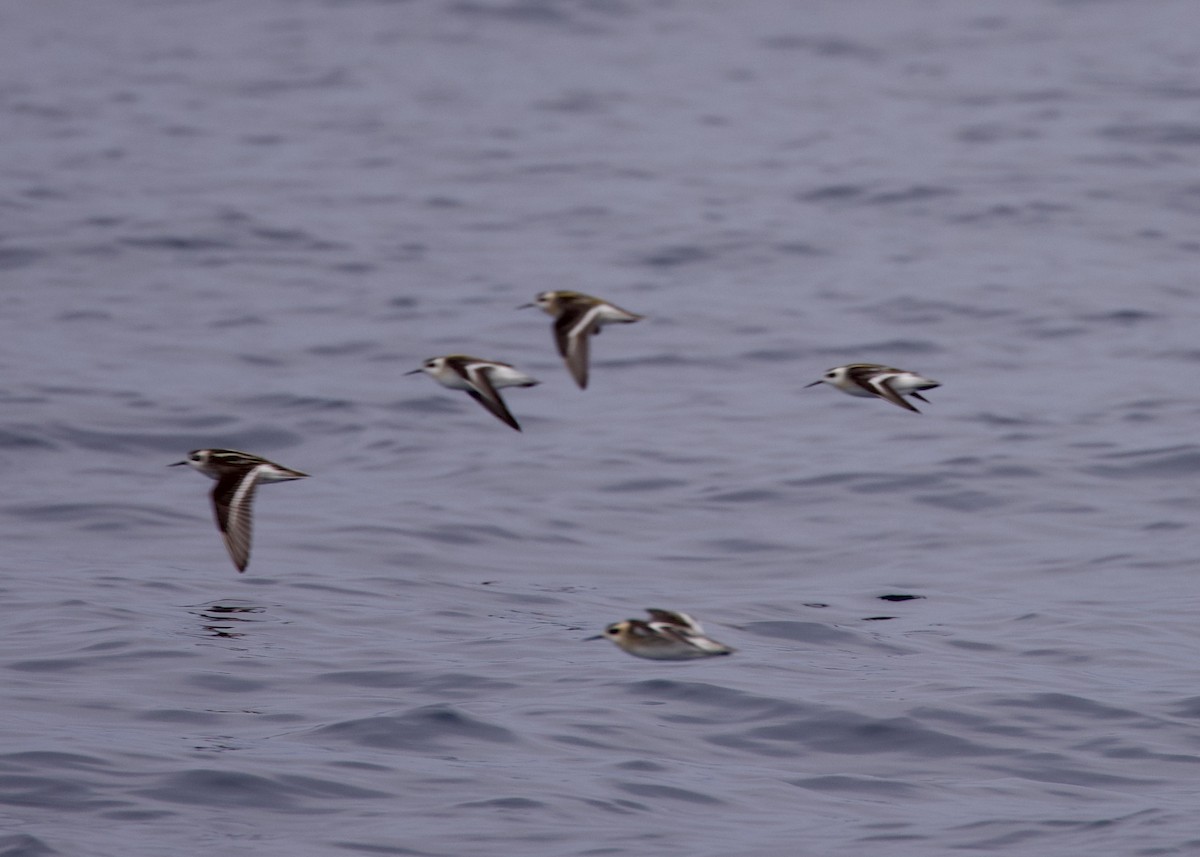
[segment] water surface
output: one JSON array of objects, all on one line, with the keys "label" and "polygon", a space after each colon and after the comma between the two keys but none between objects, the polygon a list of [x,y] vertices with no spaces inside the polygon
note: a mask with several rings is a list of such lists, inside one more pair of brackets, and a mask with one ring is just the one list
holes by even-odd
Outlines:
[{"label": "water surface", "polygon": [[[2,857],[255,853],[259,855],[738,855],[986,852],[1180,854],[1195,850],[1200,703],[1195,586],[1197,293],[1200,133],[1194,8],[1187,2],[718,2],[347,0],[113,0],[99,20],[89,3],[53,0],[0,5],[0,275],[0,463],[10,489],[0,511],[6,617],[0,789]],[[207,479],[163,466],[205,446],[247,448],[314,477],[261,490],[251,568],[237,576],[210,521]],[[596,292],[648,317],[595,340],[591,388],[578,391],[553,350],[547,316],[513,308],[552,287]],[[642,662],[585,636],[647,607],[688,610],[738,653],[698,664]],[[511,432],[463,395],[404,374],[429,356],[460,351],[514,363],[544,383],[505,394],[525,432]],[[901,365],[943,381],[919,414],[802,385],[851,360]]]}]

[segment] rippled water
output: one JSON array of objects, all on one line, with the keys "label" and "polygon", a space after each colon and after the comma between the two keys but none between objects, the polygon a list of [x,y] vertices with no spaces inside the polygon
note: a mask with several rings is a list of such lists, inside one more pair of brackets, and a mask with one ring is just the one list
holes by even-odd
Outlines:
[{"label": "rippled water", "polygon": [[[951,852],[1185,854],[1200,848],[1194,817],[1200,762],[1196,611],[1197,420],[1200,101],[1195,6],[1182,0],[756,2],[588,0],[112,0],[101,19],[90,2],[51,0],[0,5],[1,276],[0,371],[5,704],[0,726],[0,857],[253,853],[257,855],[925,855]],[[252,565],[236,575],[210,519],[207,479],[166,465],[196,446],[242,447],[314,475],[260,491]],[[591,389],[577,390],[554,352],[546,315],[513,308],[551,287],[593,291],[648,317],[595,340]],[[656,664],[582,638],[647,606],[691,611],[738,653],[713,661]],[[525,432],[509,430],[464,396],[402,372],[454,350],[509,361],[544,381],[505,395]],[[899,364],[944,382],[920,415],[803,384],[850,360]]]}]

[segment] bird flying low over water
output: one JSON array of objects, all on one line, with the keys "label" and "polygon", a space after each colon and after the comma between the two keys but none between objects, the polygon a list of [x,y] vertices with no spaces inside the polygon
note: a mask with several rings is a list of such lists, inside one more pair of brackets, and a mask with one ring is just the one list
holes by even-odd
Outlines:
[{"label": "bird flying low over water", "polygon": [[553,327],[556,345],[572,376],[581,389],[586,389],[589,375],[589,337],[600,332],[603,326],[610,323],[631,323],[641,320],[643,316],[630,312],[596,297],[568,290],[539,292],[533,303],[521,305],[518,309],[538,307],[556,319]]},{"label": "bird flying low over water", "polygon": [[198,449],[189,453],[186,459],[170,466],[187,465],[216,481],[211,497],[216,522],[231,558],[239,572],[244,572],[249,562],[252,532],[252,504],[257,486],[263,482],[288,481],[308,477],[306,473],[287,468],[256,455],[229,449]]},{"label": "bird flying low over water", "polygon": [[650,620],[630,619],[613,623],[606,627],[602,634],[585,639],[589,640],[607,638],[629,654],[642,658],[660,660],[687,660],[733,653],[733,649],[706,636],[700,624],[687,613],[651,608],[647,608]]},{"label": "bird flying low over water", "polygon": [[517,370],[509,364],[459,354],[426,359],[420,368],[404,373],[410,375],[423,372],[445,387],[464,391],[500,420],[520,432],[521,428],[498,393],[499,388],[514,386],[527,387],[538,385],[539,381]]},{"label": "bird flying low over water", "polygon": [[929,403],[919,392],[941,386],[939,382],[924,377],[910,371],[870,363],[855,363],[837,367],[827,371],[822,378],[805,386],[810,387],[823,383],[833,386],[850,395],[860,397],[878,397],[911,411],[919,413],[918,409],[901,396],[908,395],[920,401]]}]

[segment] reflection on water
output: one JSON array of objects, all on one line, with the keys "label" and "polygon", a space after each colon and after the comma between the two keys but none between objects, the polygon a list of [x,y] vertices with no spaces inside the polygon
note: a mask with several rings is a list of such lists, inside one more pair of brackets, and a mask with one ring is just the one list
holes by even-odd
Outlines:
[{"label": "reflection on water", "polygon": [[200,609],[189,611],[203,621],[202,629],[213,636],[228,638],[236,638],[244,636],[246,623],[256,622],[252,615],[264,613],[267,608],[246,603],[240,604],[227,601],[208,605]]}]

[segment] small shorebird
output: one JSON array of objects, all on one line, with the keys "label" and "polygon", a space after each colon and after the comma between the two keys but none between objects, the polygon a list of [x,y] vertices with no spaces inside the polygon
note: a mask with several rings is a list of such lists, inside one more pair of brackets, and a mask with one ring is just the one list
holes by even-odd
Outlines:
[{"label": "small shorebird", "polygon": [[870,363],[855,363],[829,369],[822,378],[805,386],[810,387],[825,383],[835,387],[850,395],[860,397],[878,397],[911,411],[919,413],[918,409],[901,397],[906,394],[920,401],[929,403],[919,392],[941,386],[939,382],[924,377],[910,371]]},{"label": "small shorebird", "polygon": [[522,429],[498,393],[499,388],[514,386],[525,387],[535,386],[540,382],[505,363],[480,359],[460,354],[454,354],[427,359],[420,368],[404,373],[410,375],[424,372],[446,388],[464,391],[499,419],[517,431]]},{"label": "small shorebird", "polygon": [[306,473],[287,468],[256,455],[229,449],[198,449],[189,453],[186,459],[169,466],[188,465],[217,482],[211,494],[216,523],[231,557],[239,572],[244,572],[249,560],[252,531],[252,504],[256,488],[262,482],[288,481],[308,477]]},{"label": "small shorebird", "polygon": [[571,374],[581,389],[587,389],[589,364],[589,336],[599,333],[604,324],[615,323],[631,323],[641,320],[643,316],[630,312],[596,297],[569,290],[539,292],[533,303],[521,305],[518,309],[538,307],[556,319],[553,327],[556,345]]},{"label": "small shorebird", "polygon": [[733,653],[733,649],[706,636],[700,624],[688,614],[667,610],[648,608],[649,620],[630,619],[610,624],[601,635],[585,638],[589,640],[607,638],[629,654],[648,659],[663,660],[687,660]]}]

